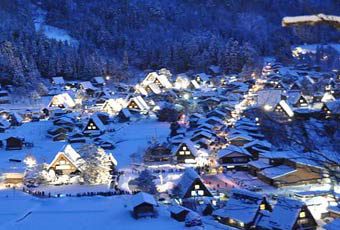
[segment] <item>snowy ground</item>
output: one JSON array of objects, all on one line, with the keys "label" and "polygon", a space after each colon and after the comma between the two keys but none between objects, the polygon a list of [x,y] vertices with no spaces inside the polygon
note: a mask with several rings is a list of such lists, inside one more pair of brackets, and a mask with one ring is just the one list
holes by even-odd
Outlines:
[{"label": "snowy ground", "polygon": [[[178,222],[170,218],[170,214],[167,210],[166,206],[157,206],[158,218],[144,218],[136,220],[131,216],[130,211],[128,196],[98,197],[93,197],[71,198],[70,197],[41,199],[33,197],[17,191],[8,190],[0,192],[0,198],[1,202],[0,211],[0,230],[10,229],[13,230],[28,230],[47,229],[51,230],[70,229],[79,229],[86,230],[101,229],[99,230],[112,229],[122,230],[129,229],[148,229],[179,230],[185,228],[183,222]],[[211,218],[207,218],[204,229],[216,229],[217,224]]]},{"label": "snowy ground", "polygon": [[[116,144],[115,145],[116,148],[112,151],[118,162],[118,168],[124,168],[128,166],[132,163],[141,163],[142,159],[141,158],[143,152],[150,143],[153,138],[158,140],[161,143],[166,140],[170,132],[169,123],[165,123],[149,119],[151,120],[143,120],[131,123],[118,124],[114,127],[116,131],[110,135]],[[131,157],[131,153],[135,155],[135,157]]]},{"label": "snowy ground", "polygon": [[34,155],[38,162],[42,163],[44,162],[48,163],[52,160],[55,155],[66,143],[64,142],[54,142],[50,139],[46,137],[47,131],[52,125],[52,121],[42,121],[38,122],[34,122],[26,123],[18,127],[12,128],[8,130],[0,135],[1,140],[5,140],[7,138],[11,136],[16,136],[24,138],[26,142],[34,143],[34,147],[30,148],[25,147],[21,150],[6,151],[5,148],[0,149],[0,172],[5,172],[11,169],[10,171],[16,171],[17,168],[19,172],[23,164],[11,162],[9,162],[9,159],[23,160],[26,155],[30,154]]},{"label": "snowy ground", "polygon": [[[27,230],[32,229],[84,229],[82,230],[91,229],[144,229],[148,228],[153,229],[159,228],[166,229],[181,229],[183,225],[169,218],[169,213],[162,207],[159,208],[159,217],[151,219],[141,219],[136,221],[130,214],[129,204],[126,196],[108,197],[94,197],[47,199],[38,199],[18,192],[14,197],[12,191],[0,193],[2,204],[0,208],[0,229],[9,229],[16,230],[23,229]],[[7,195],[10,197],[5,197]]]}]

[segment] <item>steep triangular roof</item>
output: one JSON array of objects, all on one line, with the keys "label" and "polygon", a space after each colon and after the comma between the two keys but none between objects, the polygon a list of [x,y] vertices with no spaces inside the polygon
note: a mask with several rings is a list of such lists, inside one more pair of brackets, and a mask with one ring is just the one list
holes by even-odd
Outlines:
[{"label": "steep triangular roof", "polygon": [[179,196],[183,198],[186,194],[195,181],[197,181],[198,179],[212,197],[211,193],[204,184],[201,178],[196,171],[192,168],[186,168],[179,181],[177,184],[177,185],[179,189]]},{"label": "steep triangular roof", "polygon": [[66,93],[63,93],[53,96],[49,104],[49,107],[58,106],[58,105],[62,105],[66,108],[72,108],[76,106],[75,102],[71,96],[70,97],[69,93],[65,92]]},{"label": "steep triangular roof", "polygon": [[48,168],[49,170],[58,159],[60,155],[62,155],[67,159],[79,170],[81,170],[81,166],[84,164],[84,160],[81,157],[70,144],[68,144],[64,146],[63,147],[56,155],[50,164],[49,164]]},{"label": "steep triangular roof", "polygon": [[138,96],[134,97],[130,98],[130,99],[127,104],[130,104],[132,100],[133,101],[134,101],[139,108],[139,109],[143,111],[147,111],[151,109],[150,108],[145,101],[141,96]]}]

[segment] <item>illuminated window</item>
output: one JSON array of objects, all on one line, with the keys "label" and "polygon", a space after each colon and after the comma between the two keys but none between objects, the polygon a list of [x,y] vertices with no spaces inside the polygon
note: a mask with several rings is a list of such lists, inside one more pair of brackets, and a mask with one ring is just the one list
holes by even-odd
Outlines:
[{"label": "illuminated window", "polygon": [[244,223],[243,222],[239,222],[239,226],[242,227],[244,227]]},{"label": "illuminated window", "polygon": [[309,219],[307,218],[303,218],[301,219],[300,219],[296,222],[300,225],[308,224],[309,223]]},{"label": "illuminated window", "polygon": [[91,122],[88,126],[88,129],[91,130],[95,130],[96,128],[95,124]]},{"label": "illuminated window", "polygon": [[195,189],[197,190],[200,189],[200,185],[195,185]]},{"label": "illuminated window", "polygon": [[179,151],[179,155],[184,155],[186,153],[183,151]]},{"label": "illuminated window", "polygon": [[230,224],[235,224],[235,220],[234,220],[230,218],[229,221]]},{"label": "illuminated window", "polygon": [[197,195],[196,191],[191,191],[191,196],[197,196]]},{"label": "illuminated window", "polygon": [[187,147],[185,146],[184,145],[182,149],[184,150],[187,150]]},{"label": "illuminated window", "polygon": [[265,210],[265,204],[261,204],[260,206],[260,210]]},{"label": "illuminated window", "polygon": [[199,190],[198,193],[198,195],[203,196],[204,195],[204,191],[203,190]]},{"label": "illuminated window", "polygon": [[299,217],[301,218],[305,218],[306,217],[306,213],[304,212],[300,212]]},{"label": "illuminated window", "polygon": [[187,155],[190,155],[190,151],[185,151],[186,156]]}]

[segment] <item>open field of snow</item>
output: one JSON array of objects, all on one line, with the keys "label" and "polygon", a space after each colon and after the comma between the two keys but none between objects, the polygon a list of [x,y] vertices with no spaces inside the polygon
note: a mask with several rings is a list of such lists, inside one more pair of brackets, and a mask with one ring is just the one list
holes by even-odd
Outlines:
[{"label": "open field of snow", "polygon": [[47,131],[52,125],[52,121],[42,121],[38,122],[34,122],[26,123],[18,127],[11,129],[7,130],[5,133],[1,134],[1,141],[11,136],[25,138],[25,142],[29,142],[34,144],[32,148],[25,147],[21,150],[17,150],[7,151],[4,148],[0,149],[0,171],[7,170],[15,171],[21,168],[17,168],[24,165],[21,163],[9,162],[9,159],[13,159],[22,160],[29,154],[33,154],[39,163],[43,163],[44,162],[48,163],[52,160],[55,155],[66,143],[64,142],[54,142],[50,139],[46,137]]},{"label": "open field of snow", "polygon": [[37,229],[81,229],[85,230],[90,229],[122,229],[163,229],[167,230],[178,229],[183,229],[183,224],[169,218],[169,214],[164,207],[158,207],[159,217],[150,219],[150,218],[135,220],[130,214],[129,202],[126,196],[106,197],[94,197],[47,199],[39,199],[19,192],[13,193],[13,191],[1,191],[0,196],[1,203],[0,210],[0,229],[24,230]]},{"label": "open field of snow", "polygon": [[[141,155],[143,151],[151,142],[154,137],[161,143],[166,140],[170,132],[169,123],[165,123],[159,122],[155,120],[143,120],[141,121],[135,122],[128,124],[118,124],[113,127],[117,130],[111,135],[116,144],[115,147],[116,147],[113,151],[114,155],[118,162],[118,168],[123,168],[127,166],[131,163],[140,163],[142,159],[141,160]],[[131,154],[137,155],[131,159]]]}]

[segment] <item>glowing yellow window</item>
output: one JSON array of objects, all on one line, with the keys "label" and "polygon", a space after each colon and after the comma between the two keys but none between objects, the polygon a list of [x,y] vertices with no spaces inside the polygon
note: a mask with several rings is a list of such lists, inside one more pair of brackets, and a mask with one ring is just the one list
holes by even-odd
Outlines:
[{"label": "glowing yellow window", "polygon": [[96,129],[96,125],[95,127],[94,123],[90,123],[88,127],[88,129]]},{"label": "glowing yellow window", "polygon": [[190,155],[190,151],[185,151],[186,156],[187,155]]},{"label": "glowing yellow window", "polygon": [[186,153],[183,151],[179,151],[179,155],[184,155]]},{"label": "glowing yellow window", "polygon": [[261,204],[260,206],[260,210],[265,210],[265,204]]},{"label": "glowing yellow window", "polygon": [[229,223],[232,224],[236,223],[235,222],[235,220],[231,219],[229,219]]},{"label": "glowing yellow window", "polygon": [[195,185],[195,187],[196,191],[198,189],[200,189],[200,185]]},{"label": "glowing yellow window", "polygon": [[187,150],[187,147],[185,146],[183,146],[183,150]]},{"label": "glowing yellow window", "polygon": [[239,222],[239,226],[242,227],[244,227],[244,223],[243,222]]},{"label": "glowing yellow window", "polygon": [[306,213],[304,212],[300,212],[299,217],[301,218],[305,218],[306,217]]}]

